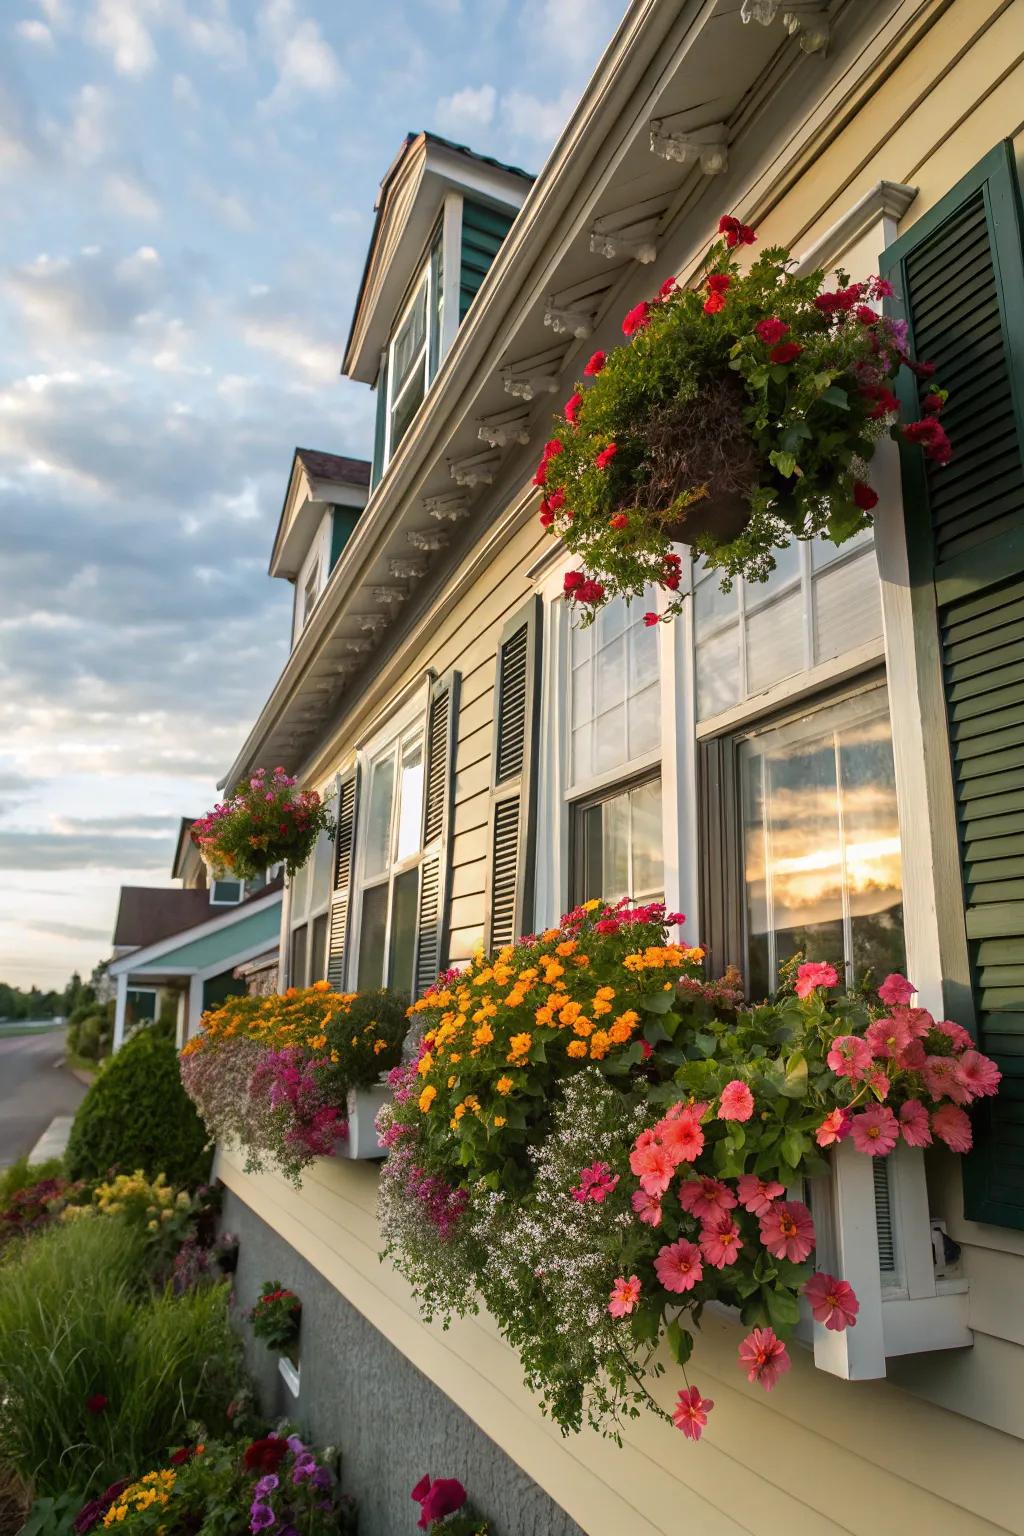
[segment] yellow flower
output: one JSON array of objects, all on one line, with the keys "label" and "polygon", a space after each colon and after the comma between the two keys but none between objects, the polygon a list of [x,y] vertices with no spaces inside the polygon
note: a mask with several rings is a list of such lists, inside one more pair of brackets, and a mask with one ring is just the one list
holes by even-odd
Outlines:
[{"label": "yellow flower", "polygon": [[577,947],[576,939],[569,939],[558,944],[555,949],[555,953],[559,956],[564,957],[572,955]]},{"label": "yellow flower", "polygon": [[607,1055],[611,1044],[610,1036],[606,1031],[596,1030],[590,1040],[590,1055],[592,1060],[601,1060]]},{"label": "yellow flower", "polygon": [[504,1096],[511,1092],[514,1086],[514,1081],[509,1077],[504,1075],[497,1080],[495,1087],[498,1093]]},{"label": "yellow flower", "polygon": [[313,984],[313,991],[318,992],[328,992],[331,990],[330,983],[325,980],[320,980]]},{"label": "yellow flower", "polygon": [[322,1049],[326,1044],[326,1035],[322,1033],[310,1037],[308,1043],[311,1049],[318,1050]]},{"label": "yellow flower", "polygon": [[593,898],[582,904],[582,910],[589,912],[596,910],[600,905],[600,900],[596,898]]},{"label": "yellow flower", "polygon": [[573,1024],[573,1029],[576,1034],[584,1038],[590,1035],[594,1028],[592,1021],[582,1014]]},{"label": "yellow flower", "polygon": [[373,1049],[374,1054],[378,1055],[387,1050],[388,1046],[387,1041],[379,1039],[374,1042]]},{"label": "yellow flower", "polygon": [[453,1075],[448,1077],[447,1082],[447,1086],[449,1090],[454,1088],[458,1080],[456,1076]]},{"label": "yellow flower", "polygon": [[427,1051],[420,1059],[417,1065],[417,1071],[420,1076],[426,1076],[429,1072],[433,1064],[433,1058],[431,1052]]},{"label": "yellow flower", "polygon": [[549,1006],[545,1005],[537,1008],[535,1011],[535,1020],[538,1025],[551,1025],[553,1022],[553,1009]]},{"label": "yellow flower", "polygon": [[508,1062],[516,1063],[528,1054],[532,1044],[532,1037],[528,1034],[522,1033],[513,1036],[510,1041],[510,1050],[507,1057]]},{"label": "yellow flower", "polygon": [[454,1110],[453,1117],[456,1124],[466,1115],[466,1105],[463,1103],[459,1103]]},{"label": "yellow flower", "polygon": [[567,1055],[574,1058],[579,1058],[586,1057],[588,1050],[586,1043],[580,1039],[572,1039],[567,1046]]},{"label": "yellow flower", "polygon": [[428,1112],[433,1102],[437,1095],[437,1089],[432,1085],[427,1085],[420,1094],[418,1102],[419,1108],[422,1113]]},{"label": "yellow flower", "polygon": [[493,1124],[495,1128],[502,1128],[507,1122],[505,1116],[495,1115],[493,1119]]},{"label": "yellow flower", "polygon": [[474,1045],[481,1047],[486,1045],[492,1042],[494,1038],[494,1032],[488,1024],[482,1023],[474,1032],[472,1037]]}]

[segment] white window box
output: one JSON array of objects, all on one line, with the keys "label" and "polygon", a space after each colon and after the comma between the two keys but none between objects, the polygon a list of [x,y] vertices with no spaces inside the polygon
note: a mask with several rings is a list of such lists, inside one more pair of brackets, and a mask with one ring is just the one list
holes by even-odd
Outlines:
[{"label": "white window box", "polygon": [[390,1098],[390,1090],[385,1080],[370,1087],[350,1090],[348,1096],[348,1137],[339,1150],[339,1155],[350,1159],[367,1160],[383,1158],[387,1151],[379,1139],[375,1124],[377,1113]]},{"label": "white window box", "polygon": [[293,1362],[286,1354],[280,1354],[278,1362],[279,1372],[286,1384],[293,1397],[298,1398],[300,1390],[300,1375],[301,1365]]},{"label": "white window box", "polygon": [[856,1325],[842,1332],[830,1331],[807,1316],[800,1331],[813,1346],[817,1367],[846,1379],[859,1380],[885,1377],[887,1357],[970,1346],[974,1337],[967,1324],[968,1285],[956,1268],[936,1259],[928,1201],[923,1152],[900,1143],[888,1157],[875,1159],[859,1152],[847,1141],[832,1150],[833,1177],[812,1182],[811,1203],[818,1235],[817,1268],[847,1280],[861,1303]]}]

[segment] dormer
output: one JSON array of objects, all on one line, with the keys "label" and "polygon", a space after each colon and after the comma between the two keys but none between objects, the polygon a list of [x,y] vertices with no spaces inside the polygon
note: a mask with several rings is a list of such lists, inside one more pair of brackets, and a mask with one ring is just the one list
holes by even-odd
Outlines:
[{"label": "dormer", "polygon": [[376,217],[341,373],[376,388],[377,405],[372,484],[376,484],[410,426],[494,258],[530,188],[532,176],[429,133],[407,136],[380,186],[375,206]]},{"label": "dormer", "polygon": [[370,462],[298,447],[295,453],[269,567],[270,575],[290,580],[295,586],[292,629],[293,648],[317,604],[337,559],[353,531],[369,494]]}]

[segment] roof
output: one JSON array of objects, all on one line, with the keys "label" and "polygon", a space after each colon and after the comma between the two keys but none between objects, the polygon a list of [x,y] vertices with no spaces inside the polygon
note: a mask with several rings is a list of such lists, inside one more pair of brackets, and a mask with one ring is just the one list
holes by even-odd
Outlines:
[{"label": "roof", "polygon": [[309,475],[319,478],[343,481],[362,486],[369,486],[371,467],[369,460],[357,459],[322,451],[297,447],[294,456],[301,461]]},{"label": "roof", "polygon": [[269,567],[270,576],[294,579],[307,552],[325,506],[331,504],[361,509],[368,499],[371,469],[370,461],[297,446],[294,452],[273,546]]},{"label": "roof", "polygon": [[229,910],[239,910],[279,888],[284,880],[280,877],[260,890],[247,897],[234,908],[211,903],[209,889],[189,889],[122,886],[112,942],[115,948],[144,948],[222,915]]}]

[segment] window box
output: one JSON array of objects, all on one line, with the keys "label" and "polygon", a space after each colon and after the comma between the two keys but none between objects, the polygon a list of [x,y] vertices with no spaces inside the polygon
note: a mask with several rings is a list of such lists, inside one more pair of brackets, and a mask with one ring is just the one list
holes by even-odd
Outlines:
[{"label": "window box", "polygon": [[386,1081],[381,1081],[372,1087],[350,1090],[348,1096],[348,1139],[340,1146],[339,1155],[354,1160],[372,1160],[386,1157],[386,1150],[378,1137],[375,1123],[377,1114],[390,1097],[390,1090]]},{"label": "window box", "polygon": [[301,1369],[299,1361],[293,1362],[286,1354],[279,1355],[278,1366],[279,1372],[293,1397],[298,1398],[300,1391],[300,1373]]}]

